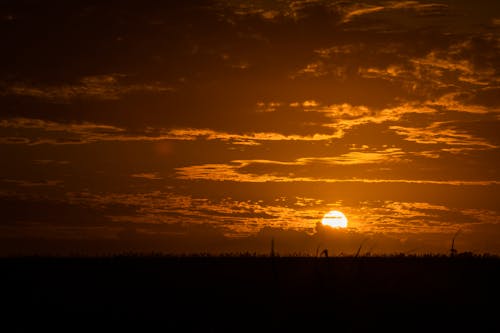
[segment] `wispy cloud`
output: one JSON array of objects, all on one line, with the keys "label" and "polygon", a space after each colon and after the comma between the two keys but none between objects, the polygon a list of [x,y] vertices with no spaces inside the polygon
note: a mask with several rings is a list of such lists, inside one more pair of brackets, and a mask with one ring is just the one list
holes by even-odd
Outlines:
[{"label": "wispy cloud", "polygon": [[60,186],[64,183],[63,182],[62,180],[45,180],[35,181],[29,180],[7,179],[1,179],[0,181],[7,183],[11,183],[17,185],[21,187],[53,187]]},{"label": "wispy cloud", "polygon": [[444,110],[482,114],[497,112],[498,109],[475,105],[467,105],[459,101],[456,93],[444,95],[437,99],[416,103],[404,102],[396,106],[379,109],[370,108],[364,105],[338,104],[325,105],[315,100],[296,101],[292,102],[278,101],[257,103],[257,111],[263,110],[267,113],[284,110],[281,108],[292,108],[296,112],[303,112],[317,118],[319,115],[324,118],[324,122],[311,125],[311,134],[285,134],[277,132],[246,132],[238,133],[202,128],[175,128],[171,129],[155,128],[147,128],[131,131],[117,126],[87,122],[73,123],[63,123],[41,119],[25,118],[13,118],[0,120],[1,133],[0,144],[26,144],[30,145],[45,144],[61,145],[66,144],[83,144],[113,141],[139,141],[148,142],[169,140],[186,141],[219,141],[229,144],[255,146],[270,142],[291,142],[295,141],[312,142],[327,142],[344,138],[346,134],[359,126],[370,124],[388,124],[388,129],[406,138],[405,140],[421,144],[437,143],[471,148],[484,149],[497,148],[486,140],[467,133],[466,129],[461,129],[458,122],[454,123],[452,118],[439,122],[434,120],[434,125],[427,128],[428,121],[420,127],[395,124],[409,116],[426,115],[439,119],[440,112]]},{"label": "wispy cloud", "polygon": [[148,173],[141,173],[131,174],[130,176],[134,178],[138,178],[150,180],[160,180],[164,178],[162,177],[160,177],[158,172],[152,172]]},{"label": "wispy cloud", "polygon": [[238,160],[232,161],[243,165],[254,164],[294,165],[299,166],[314,164],[339,165],[350,165],[367,164],[399,161],[405,153],[399,148],[388,148],[383,150],[370,152],[360,151],[353,151],[338,156],[328,157],[303,157],[290,162],[266,160]]},{"label": "wispy cloud", "polygon": [[358,68],[358,74],[365,78],[381,78],[386,80],[391,81],[396,78],[400,79],[404,76],[407,76],[407,71],[398,65],[390,65],[384,68],[370,67],[365,68],[363,67]]},{"label": "wispy cloud", "polygon": [[460,43],[451,46],[446,52],[442,51],[432,51],[422,58],[416,58],[411,60],[414,65],[417,72],[417,76],[425,77],[427,75],[441,80],[445,80],[445,73],[456,73],[458,81],[479,86],[486,86],[497,80],[494,68],[477,68],[463,53],[467,51],[471,46],[467,43]]},{"label": "wispy cloud", "polygon": [[[230,21],[235,18],[244,18],[251,17],[258,18],[265,21],[278,21],[281,19],[290,19],[298,21],[310,15],[309,9],[314,8],[319,8],[324,11],[333,13],[341,16],[340,23],[348,23],[358,18],[375,14],[380,12],[411,11],[419,15],[435,15],[447,13],[448,5],[440,3],[422,3],[418,1],[401,1],[403,2],[392,1],[378,2],[377,4],[363,3],[352,1],[331,2],[320,0],[299,0],[297,1],[248,2],[218,1],[219,7],[229,9],[234,17],[223,15],[225,19]],[[338,19],[336,16],[332,15],[332,19]]]},{"label": "wispy cloud", "polygon": [[308,64],[294,73],[290,75],[290,79],[295,79],[301,77],[317,77],[317,78],[325,76],[333,77],[338,79],[343,80],[347,78],[348,68],[349,67],[337,64],[328,64],[322,60],[318,60]]},{"label": "wispy cloud", "polygon": [[95,207],[104,207],[119,204],[136,208],[137,215],[113,215],[107,216],[112,220],[118,222],[131,222],[139,224],[175,224],[179,223],[198,224],[206,224],[216,226],[228,236],[240,236],[255,233],[266,227],[286,228],[293,230],[307,230],[313,228],[324,213],[324,208],[319,208],[315,206],[302,207],[298,205],[291,207],[285,207],[276,202],[270,203],[250,200],[240,201],[228,197],[215,200],[165,192],[155,191],[156,192],[123,194],[117,193],[94,194],[88,193],[70,193],[68,199],[70,203]]},{"label": "wispy cloud", "polygon": [[[461,92],[490,87],[498,86],[499,80],[497,72],[492,60],[495,51],[494,46],[490,45],[488,52],[476,50],[477,46],[468,38],[449,46],[445,49],[432,49],[423,56],[415,57],[409,56],[400,58],[398,63],[381,66],[360,66],[357,73],[363,78],[376,78],[401,82],[409,91],[427,94],[439,92],[440,90]],[[479,52],[485,53],[481,55],[483,62],[470,56]]]},{"label": "wispy cloud", "polygon": [[59,160],[41,159],[36,159],[38,160],[34,160],[33,162],[38,165],[63,165],[70,164],[70,162],[65,160]]},{"label": "wispy cloud", "polygon": [[278,133],[268,132],[260,132],[245,134],[239,134],[216,131],[209,129],[202,129],[187,128],[183,129],[174,129],[167,132],[170,138],[178,140],[194,140],[198,139],[227,141],[234,144],[249,145],[257,145],[263,141],[324,141],[339,137],[336,134],[319,134],[319,133],[308,135],[286,135]]},{"label": "wispy cloud", "polygon": [[217,200],[202,199],[191,196],[158,191],[145,193],[104,193],[100,194],[82,193],[70,193],[68,199],[70,203],[92,207],[101,208],[118,204],[136,208],[137,215],[109,215],[108,218],[116,222],[135,223],[139,229],[141,225],[157,224],[162,225],[184,223],[193,225],[206,224],[216,227],[230,237],[240,237],[258,233],[267,228],[280,228],[307,232],[311,234],[322,231],[315,228],[325,213],[332,209],[342,210],[349,218],[350,232],[362,232],[365,236],[380,234],[402,237],[411,234],[423,235],[432,233],[443,234],[453,233],[457,229],[457,225],[466,230],[471,229],[478,223],[495,223],[499,218],[497,212],[481,209],[461,209],[436,203],[416,201],[372,200],[347,204],[340,202],[329,202],[316,198],[294,197],[277,197],[272,201],[254,200],[238,200],[228,197],[224,197]]},{"label": "wispy cloud", "polygon": [[98,124],[87,122],[66,124],[47,120],[27,118],[14,118],[0,120],[0,127],[7,131],[14,129],[16,136],[3,135],[1,142],[5,144],[28,144],[32,145],[41,144],[78,144],[123,139],[125,134],[125,130],[121,128],[109,125]]},{"label": "wispy cloud", "polygon": [[315,112],[322,112],[332,121],[324,124],[322,126],[335,129],[337,137],[343,137],[345,133],[360,125],[370,124],[380,124],[388,122],[393,122],[401,120],[405,115],[412,114],[432,114],[437,113],[435,109],[431,107],[419,104],[408,103],[404,103],[399,106],[378,110],[374,110],[362,105],[356,106],[345,103],[340,105],[334,105],[324,106],[314,109]]},{"label": "wispy cloud", "polygon": [[[251,17],[258,18],[264,21],[272,22],[281,19],[286,19],[299,20],[302,18],[307,16],[307,9],[314,6],[323,7],[327,7],[323,0],[310,0],[276,1],[258,1],[238,2],[223,0],[216,2],[220,7],[225,9],[229,9],[236,18],[244,18]],[[226,20],[230,20],[233,18],[226,15]]]},{"label": "wispy cloud", "polygon": [[481,150],[498,148],[498,146],[492,144],[482,138],[476,137],[457,128],[454,128],[453,124],[446,122],[436,122],[425,128],[419,127],[389,126],[391,129],[395,130],[397,134],[404,136],[406,140],[416,142],[422,144],[444,144],[450,146],[460,146],[463,148]]},{"label": "wispy cloud", "polygon": [[277,102],[258,102],[257,105],[257,112],[273,112],[277,110],[282,104],[283,103]]},{"label": "wispy cloud", "polygon": [[[438,234],[445,233],[452,233],[456,232],[458,224],[462,229],[469,229],[479,222],[477,218],[460,209],[432,203],[424,202],[386,201],[366,201],[360,203],[362,216],[357,217],[362,221],[359,226],[359,230],[395,234],[410,234],[414,233],[417,234],[434,233]],[[481,210],[483,213],[487,210]]]},{"label": "wispy cloud", "polygon": [[358,4],[360,5],[355,5],[346,9],[342,22],[345,23],[349,22],[355,18],[361,16],[374,13],[379,12],[385,9],[387,9],[383,6],[374,6],[363,4]]},{"label": "wispy cloud", "polygon": [[263,142],[270,141],[325,141],[340,137],[337,133],[327,134],[316,133],[309,135],[300,135],[296,134],[288,135],[271,132],[261,132],[242,134],[231,133],[206,129],[186,128],[145,130],[141,132],[130,133],[124,128],[114,126],[87,122],[79,123],[62,123],[40,119],[24,118],[0,119],[0,128],[9,129],[16,129],[14,137],[9,131],[0,138],[0,143],[7,144],[28,144],[32,145],[43,144],[84,144],[107,141],[142,141],[146,142],[153,141],[169,140],[192,141],[200,139],[207,140],[218,140],[238,145],[259,145]]},{"label": "wispy cloud", "polygon": [[322,58],[330,58],[337,55],[347,55],[364,51],[366,45],[362,43],[358,43],[356,44],[346,44],[336,45],[328,47],[317,49],[313,51]]},{"label": "wispy cloud", "polygon": [[10,119],[6,119],[0,120],[0,127],[19,129],[42,129],[53,132],[68,131],[79,133],[95,132],[96,133],[112,133],[123,132],[123,129],[114,126],[85,122],[78,124],[66,124],[41,119],[25,118],[12,118]]},{"label": "wispy cloud", "polygon": [[[464,185],[475,186],[484,186],[500,184],[500,181],[494,180],[445,180],[423,179],[391,179],[375,178],[371,179],[354,177],[350,178],[334,178],[316,177],[312,176],[308,177],[298,176],[288,173],[280,174],[276,172],[269,172],[253,173],[246,171],[247,167],[257,164],[284,165],[300,166],[306,163],[312,163],[318,159],[302,159],[298,161],[289,162],[260,160],[231,161],[231,163],[207,164],[189,166],[176,168],[177,175],[178,179],[195,180],[224,181],[243,182],[257,183],[274,182],[312,182],[335,183],[396,183],[419,184],[451,185],[456,186]],[[327,163],[332,163],[331,159],[326,159]],[[340,161],[340,165],[347,162]],[[320,163],[326,161],[319,159]],[[339,164],[338,160],[332,162]],[[348,159],[347,163],[353,163]],[[377,163],[373,161],[371,163]]]},{"label": "wispy cloud", "polygon": [[434,13],[434,14],[438,12],[441,13],[444,11],[448,10],[448,5],[443,3],[423,3],[420,1],[387,1],[388,7],[386,8],[397,9],[411,9],[417,11],[417,12]]},{"label": "wispy cloud", "polygon": [[362,3],[350,4],[346,6],[339,6],[344,15],[341,23],[347,23],[356,18],[380,12],[384,12],[400,10],[411,10],[416,12],[421,15],[435,15],[444,13],[448,8],[447,4],[435,3],[422,3],[418,1],[403,1],[399,2],[395,1],[387,1],[378,5],[374,5]]},{"label": "wispy cloud", "polygon": [[9,95],[16,95],[33,97],[47,100],[58,103],[65,103],[75,99],[91,99],[114,100],[121,98],[124,95],[135,92],[150,92],[161,93],[175,90],[170,86],[156,82],[150,83],[128,83],[124,82],[125,75],[117,74],[109,74],[107,75],[101,75],[84,77],[78,82],[73,84],[57,85],[51,86],[35,85],[24,83],[16,83],[7,87],[3,94]]},{"label": "wispy cloud", "polygon": [[466,104],[458,99],[465,94],[456,92],[452,93],[445,94],[436,99],[427,101],[425,104],[431,107],[440,107],[450,111],[456,111],[469,113],[474,114],[500,113],[500,107],[485,106],[481,105],[473,104]]}]

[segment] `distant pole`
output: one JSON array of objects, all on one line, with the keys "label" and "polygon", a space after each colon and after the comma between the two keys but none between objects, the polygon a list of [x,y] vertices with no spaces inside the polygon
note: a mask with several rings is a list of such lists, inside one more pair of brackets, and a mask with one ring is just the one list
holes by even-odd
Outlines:
[{"label": "distant pole", "polygon": [[458,236],[461,231],[461,229],[459,229],[455,234],[452,239],[451,247],[450,252],[450,256],[454,256],[457,252],[457,250],[455,248],[455,240],[457,236]]},{"label": "distant pole", "polygon": [[361,243],[354,257],[357,258],[359,255],[363,245],[367,239],[365,238]]},{"label": "distant pole", "polygon": [[274,243],[274,238],[272,238],[271,241],[271,249],[270,256],[273,258],[275,256]]}]

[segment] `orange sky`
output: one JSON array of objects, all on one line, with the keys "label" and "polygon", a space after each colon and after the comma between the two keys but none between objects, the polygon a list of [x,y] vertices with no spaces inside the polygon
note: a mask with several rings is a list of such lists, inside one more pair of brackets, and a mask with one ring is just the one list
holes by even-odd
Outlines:
[{"label": "orange sky", "polygon": [[[33,253],[103,253],[127,251],[207,252],[250,251],[268,252],[272,237],[279,252],[314,253],[318,247],[328,247],[331,254],[355,253],[361,243],[370,253],[448,253],[452,236],[462,230],[455,243],[459,251],[500,253],[500,3],[489,1],[208,1],[147,2],[142,1],[102,2],[75,1],[67,2],[5,1],[0,8],[0,32],[3,50],[0,54],[0,198],[0,254]],[[350,221],[347,230],[335,230],[319,225],[323,215],[331,210],[342,211]]]}]

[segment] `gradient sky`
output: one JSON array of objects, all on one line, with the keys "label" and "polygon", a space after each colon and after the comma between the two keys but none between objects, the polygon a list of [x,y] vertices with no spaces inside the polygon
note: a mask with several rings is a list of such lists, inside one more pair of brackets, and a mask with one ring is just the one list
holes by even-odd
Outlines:
[{"label": "gradient sky", "polygon": [[[2,1],[0,8],[0,203],[0,254],[39,253],[106,253],[126,251],[207,252],[250,251],[268,252],[273,237],[278,252],[314,253],[318,247],[327,247],[331,254],[354,253],[362,243],[364,252],[397,253],[449,252],[452,235],[461,230],[456,242],[457,251],[500,253],[500,2],[488,1],[202,1],[16,1]],[[349,220],[349,228],[339,231],[319,225],[323,215],[331,210],[343,211]]]}]

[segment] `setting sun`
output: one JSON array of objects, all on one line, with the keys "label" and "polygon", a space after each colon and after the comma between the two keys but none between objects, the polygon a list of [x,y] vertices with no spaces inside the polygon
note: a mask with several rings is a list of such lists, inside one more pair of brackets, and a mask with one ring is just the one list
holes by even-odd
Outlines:
[{"label": "setting sun", "polygon": [[348,223],[348,221],[346,217],[342,212],[333,210],[329,212],[325,214],[322,220],[322,224],[328,226],[335,228],[346,228]]}]

